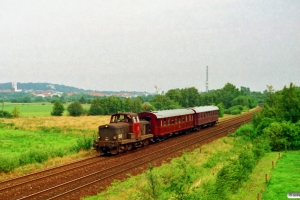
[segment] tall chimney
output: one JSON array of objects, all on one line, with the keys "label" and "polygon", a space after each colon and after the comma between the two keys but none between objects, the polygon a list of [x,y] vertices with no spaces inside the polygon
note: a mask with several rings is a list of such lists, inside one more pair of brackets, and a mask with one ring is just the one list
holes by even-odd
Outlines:
[{"label": "tall chimney", "polygon": [[208,67],[207,65],[206,72],[206,91],[207,93],[209,89],[208,88],[209,85],[208,80]]}]

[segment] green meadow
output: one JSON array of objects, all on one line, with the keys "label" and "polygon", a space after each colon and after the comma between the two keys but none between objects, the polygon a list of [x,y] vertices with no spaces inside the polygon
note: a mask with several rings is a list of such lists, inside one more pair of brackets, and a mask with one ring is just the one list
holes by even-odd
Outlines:
[{"label": "green meadow", "polygon": [[[4,106],[4,111],[6,111],[11,112],[16,105],[19,109],[21,118],[22,117],[32,117],[47,116],[51,116],[50,112],[51,113],[53,108],[53,104],[51,103],[5,103]],[[84,104],[82,105],[84,109],[89,109],[90,105],[86,104]],[[64,115],[66,115],[68,114],[66,110],[68,105],[66,103],[64,106],[65,108]],[[3,106],[1,103],[1,109],[2,111]]]},{"label": "green meadow", "polygon": [[300,152],[298,151],[296,152],[286,152],[279,160],[276,166],[273,171],[271,178],[268,183],[267,182],[268,187],[266,191],[263,195],[263,200],[284,200],[288,199],[287,194],[289,192],[296,192],[300,193]]}]

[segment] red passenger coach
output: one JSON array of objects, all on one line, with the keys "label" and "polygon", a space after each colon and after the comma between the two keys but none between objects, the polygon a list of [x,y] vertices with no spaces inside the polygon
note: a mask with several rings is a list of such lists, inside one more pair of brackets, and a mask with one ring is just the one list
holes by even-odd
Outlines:
[{"label": "red passenger coach", "polygon": [[139,113],[139,115],[140,119],[145,120],[150,122],[150,129],[151,127],[150,133],[154,134],[154,140],[160,140],[165,138],[166,136],[179,133],[185,133],[190,131],[194,126],[194,114],[195,114],[194,110],[190,109],[176,109],[174,110],[169,110],[157,111],[145,112]]},{"label": "red passenger coach", "polygon": [[195,111],[194,124],[196,129],[200,129],[207,126],[214,126],[218,121],[218,114],[219,108],[215,106],[200,106],[202,107],[197,107],[191,108]]}]

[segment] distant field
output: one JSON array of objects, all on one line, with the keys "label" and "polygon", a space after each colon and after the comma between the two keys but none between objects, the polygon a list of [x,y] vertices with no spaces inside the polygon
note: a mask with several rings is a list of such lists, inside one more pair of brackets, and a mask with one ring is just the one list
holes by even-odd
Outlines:
[{"label": "distant field", "polygon": [[[5,103],[4,106],[4,110],[10,112],[12,111],[15,106],[18,106],[19,108],[21,117],[34,117],[47,116],[51,116],[50,112],[51,113],[53,108],[53,104],[49,103]],[[83,108],[85,109],[89,109],[90,105],[88,104],[83,104]],[[67,108],[68,104],[64,104],[65,109],[68,109]],[[67,115],[67,111],[65,110],[64,115]],[[1,111],[2,109],[2,103],[1,105]]]}]

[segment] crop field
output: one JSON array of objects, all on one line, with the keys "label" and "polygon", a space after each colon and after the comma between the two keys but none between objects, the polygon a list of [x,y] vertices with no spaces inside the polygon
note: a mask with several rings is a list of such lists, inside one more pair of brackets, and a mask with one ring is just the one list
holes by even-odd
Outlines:
[{"label": "crop field", "polygon": [[91,135],[96,133],[98,126],[104,124],[109,123],[110,116],[83,116],[79,117],[63,116],[58,117],[52,116],[46,117],[24,117],[12,119],[6,119],[2,118],[0,121],[5,128],[23,130],[40,131],[48,132],[65,133],[84,134]]}]

